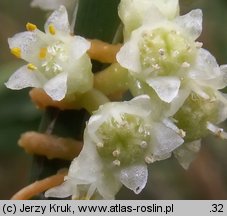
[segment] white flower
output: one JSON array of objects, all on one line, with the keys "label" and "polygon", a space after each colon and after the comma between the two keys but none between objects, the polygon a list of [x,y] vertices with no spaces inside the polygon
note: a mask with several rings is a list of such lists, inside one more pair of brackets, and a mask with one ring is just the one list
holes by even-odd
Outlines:
[{"label": "white flower", "polygon": [[[147,165],[156,161],[165,159],[171,156],[172,151],[182,144],[183,140],[179,130],[169,119],[158,120],[158,116],[153,116],[153,108],[150,99],[147,95],[142,95],[126,102],[116,102],[108,103],[100,107],[98,111],[91,117],[87,125],[84,135],[84,146],[79,156],[71,164],[68,175],[64,184],[56,188],[47,191],[46,196],[62,197],[71,195],[75,198],[80,198],[79,192],[82,186],[87,188],[90,196],[86,195],[87,198],[92,198],[94,192],[105,199],[113,199],[123,184],[123,185],[132,190],[137,194],[145,187],[148,175]],[[63,191],[68,191],[67,195]]]},{"label": "white flower", "polygon": [[[186,134],[185,138],[186,142],[182,145],[173,151],[175,157],[184,169],[188,169],[190,165],[196,157],[201,147],[201,140],[208,132],[212,132],[216,137],[223,139],[227,139],[227,133],[223,129],[218,127],[215,125],[223,121],[227,118],[227,100],[222,96],[220,92],[217,92],[217,96],[213,101],[209,101],[203,102],[198,98],[194,98],[194,104],[190,107],[188,102],[178,111],[186,117],[183,119],[175,119],[180,123],[179,126],[184,126],[182,127],[186,130]],[[195,140],[188,143],[186,140]],[[175,115],[179,115],[178,113]]]},{"label": "white flower", "polygon": [[54,10],[58,9],[60,5],[64,5],[67,9],[69,9],[74,5],[75,1],[78,1],[76,0],[32,0],[31,5],[33,7],[38,7],[44,10]]},{"label": "white flower", "polygon": [[206,94],[209,95],[209,99],[205,99],[198,95],[194,93],[190,95],[182,106],[176,113],[173,117],[177,122],[177,126],[185,131],[186,131],[185,142],[191,142],[200,139],[206,136],[208,132],[207,129],[207,122],[214,124],[218,124],[224,121],[227,117],[227,101],[223,94],[217,90],[215,91],[212,89],[206,89]]},{"label": "white flower", "polygon": [[[117,55],[117,59],[121,66],[129,70],[131,76],[140,82],[148,88],[153,89],[158,96],[163,102],[176,104],[174,100],[176,100],[178,104],[182,105],[184,101],[192,91],[205,99],[209,99],[209,96],[205,93],[204,89],[208,87],[214,89],[221,89],[226,86],[226,82],[224,79],[224,70],[220,69],[214,57],[206,50],[201,48],[202,44],[195,41],[199,36],[202,30],[202,11],[198,9],[192,11],[186,15],[177,17],[171,21],[166,19],[162,14],[157,12],[155,16],[148,17],[145,23],[139,28],[133,31],[130,38],[123,46]],[[179,107],[178,105],[172,113],[176,112]],[[143,93],[148,94],[144,87]]]},{"label": "white flower", "polygon": [[227,117],[227,100],[225,96],[219,91],[207,88],[206,90],[206,94],[209,95],[209,99],[205,99],[193,93],[189,96],[183,105],[173,117],[175,120],[178,127],[182,129],[186,132],[186,136],[184,137],[185,143],[174,151],[174,155],[182,166],[183,168],[187,169],[196,156],[198,151],[200,150],[201,142],[201,138],[205,137],[210,131],[218,137],[223,139],[227,139],[227,133],[213,124],[218,124],[224,121]]},{"label": "white flower", "polygon": [[119,15],[124,25],[124,34],[125,38],[128,38],[132,31],[139,27],[148,19],[152,16],[154,18],[156,15],[157,11],[161,12],[163,15],[169,19],[172,19],[179,15],[179,1],[177,0],[121,0],[120,4],[119,5]]},{"label": "white flower", "polygon": [[6,84],[7,87],[11,89],[20,89],[28,87],[32,87],[43,88],[48,95],[54,100],[62,100],[67,94],[78,93],[83,93],[91,89],[93,84],[93,75],[91,71],[91,62],[86,52],[90,46],[90,42],[79,36],[72,36],[70,33],[67,12],[64,6],[61,6],[58,10],[54,11],[48,19],[45,25],[45,33],[41,32],[34,24],[28,23],[27,26],[28,31],[17,34],[8,40],[9,46],[13,54],[20,58],[27,60],[28,64],[20,68],[11,76]]}]

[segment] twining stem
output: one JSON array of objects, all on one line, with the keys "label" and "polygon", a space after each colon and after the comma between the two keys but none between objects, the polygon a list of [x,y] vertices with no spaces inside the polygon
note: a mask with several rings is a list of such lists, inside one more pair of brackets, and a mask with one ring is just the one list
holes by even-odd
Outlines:
[{"label": "twining stem", "polygon": [[95,88],[99,90],[111,98],[112,95],[112,97],[120,92],[121,93],[125,92],[128,88],[128,71],[120,66],[118,63],[116,63],[111,65],[102,71],[96,74],[94,78],[94,88]]},{"label": "twining stem", "polygon": [[60,110],[73,109],[81,109],[81,106],[77,103],[75,101],[76,101],[76,97],[74,97],[74,102],[72,99],[72,101],[67,100],[57,101],[52,100],[50,96],[47,95],[43,89],[36,88],[32,88],[34,89],[30,90],[29,95],[34,104],[36,104],[37,107],[41,109],[44,109],[49,106],[52,107],[56,107],[60,109]]},{"label": "twining stem", "polygon": [[67,160],[73,160],[80,152],[82,148],[82,142],[69,138],[65,138],[59,137],[52,135],[44,134],[36,132],[31,131],[25,133],[21,135],[21,137],[18,142],[19,145],[23,148],[24,148],[27,153],[45,156],[49,159],[55,159],[55,158]]},{"label": "twining stem", "polygon": [[106,43],[100,40],[94,39],[95,40],[90,40],[91,44],[91,46],[89,50],[88,49],[88,54],[92,60],[93,59],[99,61],[103,63],[112,63],[116,62],[116,55],[117,53],[120,49],[122,45],[120,44],[115,44],[117,45]]},{"label": "twining stem", "polygon": [[63,169],[65,170],[60,170],[57,174],[53,175],[42,180],[36,181],[33,183],[25,187],[12,196],[11,200],[26,200],[30,199],[36,195],[37,195],[51,188],[59,185],[64,182],[64,178],[67,174],[67,170]]}]

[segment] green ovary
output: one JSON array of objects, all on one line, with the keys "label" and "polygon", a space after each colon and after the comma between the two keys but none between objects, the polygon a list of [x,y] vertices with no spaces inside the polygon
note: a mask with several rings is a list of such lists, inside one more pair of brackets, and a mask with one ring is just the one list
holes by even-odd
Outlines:
[{"label": "green ovary", "polygon": [[98,131],[98,132],[102,139],[103,143],[103,147],[97,147],[97,151],[102,158],[110,162],[114,162],[116,160],[120,162],[119,166],[120,165],[129,165],[136,162],[143,160],[147,151],[148,143],[150,139],[150,135],[147,131],[144,125],[143,121],[140,117],[128,114],[123,114],[120,121],[116,121],[113,117],[108,120],[102,124]]},{"label": "green ovary", "polygon": [[196,49],[194,41],[190,40],[179,32],[175,30],[168,29],[162,28],[158,28],[148,32],[144,32],[141,39],[139,43],[140,59],[143,70],[147,69],[152,72],[157,71],[157,75],[173,75],[177,73],[181,67],[186,67],[193,63],[195,59],[196,55]]},{"label": "green ovary", "polygon": [[206,100],[198,96],[194,93],[192,93],[190,97],[186,100],[184,104],[180,109],[175,115],[174,117],[177,121],[177,126],[182,129],[186,132],[185,142],[190,142],[201,138],[207,135],[208,131],[207,130],[207,123],[208,121],[214,123],[218,121],[219,107],[218,101],[217,100],[209,101],[211,100]]}]

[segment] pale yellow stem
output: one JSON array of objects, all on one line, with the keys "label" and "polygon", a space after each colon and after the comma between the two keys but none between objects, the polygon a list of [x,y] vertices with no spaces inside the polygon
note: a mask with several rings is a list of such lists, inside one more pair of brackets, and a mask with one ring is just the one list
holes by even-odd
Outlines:
[{"label": "pale yellow stem", "polygon": [[[95,74],[94,81],[94,88],[95,88],[102,92],[106,95],[112,99],[113,98],[120,99],[122,95],[128,88],[128,71],[120,66],[118,63],[115,63],[100,72]],[[118,98],[115,97],[117,96]]]},{"label": "pale yellow stem", "polygon": [[79,101],[79,104],[84,108],[91,114],[92,114],[92,112],[98,109],[100,105],[102,105],[108,102],[109,102],[109,100],[103,93],[98,90],[94,89],[92,89],[83,95]]},{"label": "pale yellow stem", "polygon": [[82,142],[69,138],[65,138],[59,137],[52,135],[44,134],[36,132],[27,132],[21,135],[21,137],[17,144],[23,148],[24,148],[27,153],[45,156],[49,159],[53,159],[55,158],[67,160],[73,160],[80,152],[82,148]]},{"label": "pale yellow stem", "polygon": [[67,170],[62,170],[55,175],[53,175],[42,180],[37,181],[25,187],[12,196],[11,200],[26,200],[30,199],[36,195],[37,195],[51,188],[59,185],[64,182],[64,178],[67,174]]}]

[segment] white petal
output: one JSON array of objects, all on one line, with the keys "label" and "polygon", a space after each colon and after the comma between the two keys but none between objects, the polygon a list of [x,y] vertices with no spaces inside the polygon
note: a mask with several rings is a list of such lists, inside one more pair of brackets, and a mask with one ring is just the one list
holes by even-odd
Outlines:
[{"label": "white petal", "polygon": [[53,24],[57,31],[68,34],[70,33],[70,26],[69,24],[67,11],[65,7],[64,6],[60,6],[58,10],[54,11],[48,19],[45,24],[45,31],[46,33],[49,32],[49,25],[52,24]]},{"label": "white petal", "polygon": [[30,31],[18,33],[13,36],[13,37],[8,39],[8,41],[10,49],[16,48],[20,48],[21,52],[21,58],[25,59],[26,61],[31,62],[34,64],[37,62],[34,62],[37,57],[40,50],[40,48],[43,42],[41,42],[40,37],[41,36],[37,33],[39,32],[41,34],[39,30],[36,31],[30,32]]},{"label": "white petal", "polygon": [[118,53],[117,52],[116,58],[119,64],[123,67],[131,71],[136,72],[141,71],[141,67],[139,57],[139,50],[135,43],[137,41],[132,40],[128,42],[127,42],[123,45]]},{"label": "white petal", "polygon": [[72,57],[74,60],[79,59],[82,55],[86,53],[86,51],[90,48],[91,44],[89,41],[82,37],[78,36],[74,36],[71,45],[70,43],[71,49]]},{"label": "white petal", "polygon": [[[142,23],[144,24],[148,24],[150,28],[151,28],[157,24],[157,23],[161,23],[161,22],[166,20],[166,19],[165,15],[160,12],[162,11],[159,11],[157,7],[153,6],[152,7],[146,8],[146,10],[142,16],[143,16]],[[152,13],[152,17],[151,15]]]},{"label": "white petal", "polygon": [[14,71],[14,73],[5,84],[7,88],[13,89],[16,90],[22,89],[28,87],[35,87],[39,88],[42,87],[44,80],[44,79],[38,71],[32,71],[27,68],[27,65],[20,67],[15,73]]},{"label": "white petal", "polygon": [[120,175],[120,180],[124,186],[125,185],[128,188],[132,190],[137,194],[140,193],[145,186],[147,182],[148,173],[147,166],[144,164],[140,164],[142,165],[137,165],[131,166],[121,170]]},{"label": "white petal", "polygon": [[146,110],[148,116],[148,113],[150,113],[152,104],[151,105],[151,100],[149,96],[147,95],[141,95],[136,97],[135,97],[129,102],[132,106],[136,106],[141,108],[141,110],[142,108],[144,113]]},{"label": "white petal", "polygon": [[44,10],[52,10],[59,9],[57,8],[61,5],[63,5],[67,7],[71,6],[72,2],[76,0],[34,0],[31,2],[31,6],[34,7],[39,7]]},{"label": "white petal", "polygon": [[65,198],[71,196],[73,193],[73,184],[72,186],[71,181],[66,181],[61,184],[61,185],[54,187],[50,189],[45,192],[45,197],[50,197],[61,198]]},{"label": "white petal", "polygon": [[225,87],[225,81],[223,76],[223,72],[221,72],[221,71],[214,56],[211,55],[207,50],[203,49],[199,49],[195,68],[189,72],[189,77],[197,82],[201,82],[205,84],[205,85],[209,85],[215,88],[220,89],[224,87]]},{"label": "white petal", "polygon": [[185,101],[187,99],[191,92],[191,89],[187,88],[180,88],[177,96],[173,99],[169,105],[170,105],[170,108],[165,112],[165,116],[168,117],[172,116],[181,108]]},{"label": "white petal", "polygon": [[175,125],[171,119],[167,118],[166,118],[162,121],[165,126],[173,130],[177,133],[179,133],[180,129]]},{"label": "white petal", "polygon": [[175,7],[174,2],[178,0],[172,0],[171,3],[173,4],[168,4],[168,7],[166,1],[164,4],[163,0],[160,4],[160,0],[139,0],[141,1],[135,0],[121,0],[120,4],[119,5],[119,15],[124,25],[124,39],[126,39],[127,40],[130,36],[131,32],[136,29],[143,25],[143,23],[148,23],[151,25],[155,24],[160,21],[166,18],[164,17],[167,16],[172,16],[172,12],[169,10],[174,10],[173,7]]},{"label": "white petal", "polygon": [[200,35],[202,31],[202,11],[199,9],[195,9],[197,10],[193,10],[187,14],[182,16],[177,17],[175,20],[176,23],[181,26],[183,30],[187,32],[194,40],[198,38]]},{"label": "white petal", "polygon": [[197,68],[201,71],[197,72],[195,70],[193,74],[193,72],[190,72],[190,76],[194,78],[195,79],[211,79],[221,75],[221,74],[218,63],[217,62],[215,58],[210,52],[205,49],[202,48],[198,50],[198,55],[196,64],[196,68]]},{"label": "white petal", "polygon": [[90,59],[87,54],[84,54],[84,55],[75,61],[71,63],[70,68],[69,70],[68,68],[68,82],[67,80],[68,93],[75,93],[75,92],[79,93],[83,93],[89,90],[93,87],[93,76],[92,69],[91,71],[92,65]]},{"label": "white petal", "polygon": [[176,16],[179,15],[179,0],[154,0],[150,1],[150,0],[149,1],[154,3],[157,8],[158,6],[158,8],[162,14],[168,18],[168,19],[172,19]]},{"label": "white petal", "polygon": [[90,136],[89,135],[87,127],[84,132],[84,144],[83,148],[78,157],[73,160],[70,166],[68,174],[68,177],[72,179],[77,179],[77,181],[81,181],[82,184],[90,184],[100,177],[100,173],[103,169],[103,164],[100,160],[100,158],[96,150],[96,146],[94,142]]},{"label": "white petal", "polygon": [[60,101],[61,100],[65,97],[67,90],[67,78],[68,76],[66,72],[65,72],[58,74],[58,75],[51,79],[44,85],[44,89],[47,94],[54,100]]},{"label": "white petal", "polygon": [[114,176],[110,172],[110,170],[103,172],[101,179],[97,182],[97,188],[100,195],[106,200],[113,200],[120,189],[122,185],[120,181]]},{"label": "white petal", "polygon": [[165,102],[169,103],[177,96],[180,86],[180,82],[179,78],[175,77],[158,77],[154,78],[150,78],[146,80],[147,84],[153,88],[160,98],[162,100]]},{"label": "white petal", "polygon": [[153,134],[155,146],[154,145],[153,153],[154,157],[156,156],[160,156],[169,154],[170,153],[175,149],[181,145],[184,141],[181,136],[176,133],[175,131],[170,128],[167,127],[163,124],[158,123],[154,125],[152,133]]},{"label": "white petal", "polygon": [[173,152],[174,154],[174,155],[180,164],[184,169],[188,169],[192,161],[196,158],[197,154],[199,151],[201,147],[201,140],[197,140],[189,143],[186,143],[182,145]]}]

